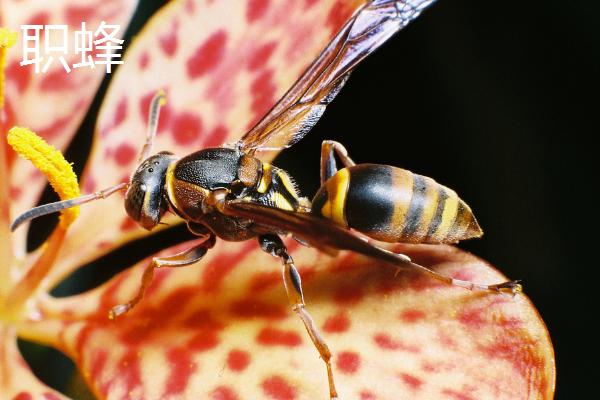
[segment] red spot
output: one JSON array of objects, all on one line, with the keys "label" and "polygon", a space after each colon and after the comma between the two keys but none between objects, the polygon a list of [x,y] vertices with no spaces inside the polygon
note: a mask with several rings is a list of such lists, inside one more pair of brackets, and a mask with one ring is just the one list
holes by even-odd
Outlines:
[{"label": "red spot", "polygon": [[388,335],[384,333],[379,333],[374,336],[374,340],[377,345],[382,349],[387,350],[400,350],[414,353],[419,352],[419,348],[415,346],[411,346],[404,343],[397,339],[393,339]]},{"label": "red spot", "polygon": [[13,400],[32,400],[33,398],[30,393],[24,392],[19,392],[15,397],[14,395]]},{"label": "red spot", "polygon": [[406,373],[401,373],[400,376],[403,382],[413,390],[419,390],[424,382],[422,380],[410,374]]},{"label": "red spot", "polygon": [[252,278],[249,286],[250,292],[254,294],[271,288],[278,285],[281,285],[282,281],[281,274],[280,272],[273,271],[271,272],[259,272]]},{"label": "red spot", "polygon": [[490,358],[497,359],[501,359],[510,362],[513,366],[521,375],[530,377],[530,381],[539,384],[544,374],[545,363],[544,358],[540,355],[541,353],[536,346],[537,342],[533,339],[524,335],[524,333],[515,332],[513,333],[506,333],[496,338],[493,344],[481,348],[484,354]]},{"label": "red spot", "polygon": [[[51,124],[45,127],[38,130],[38,134],[46,139],[52,139],[57,135],[65,130],[71,119],[74,116],[70,114],[62,118],[58,118]],[[79,109],[83,104],[77,104],[73,109]]]},{"label": "red spot", "polygon": [[[176,316],[182,312],[183,308],[187,306],[190,301],[197,295],[197,290],[195,286],[185,286],[172,291],[161,303],[161,310],[160,315],[162,323],[172,320]],[[149,289],[148,294],[150,295],[159,287],[153,283]]]},{"label": "red spot", "polygon": [[246,11],[246,18],[248,22],[253,22],[262,17],[266,12],[268,8],[269,4],[269,0],[248,0],[248,7]]},{"label": "red spot", "polygon": [[323,326],[323,331],[331,333],[340,333],[344,332],[348,330],[350,326],[350,320],[344,312],[339,313],[334,315],[328,318]]},{"label": "red spot", "polygon": [[364,390],[360,392],[360,399],[363,400],[376,400],[377,397],[371,392],[367,390]]},{"label": "red spot", "polygon": [[81,28],[81,23],[86,21],[86,29],[93,29],[87,25],[88,21],[92,20],[96,14],[96,6],[93,5],[89,6],[77,6],[71,5],[66,8],[65,13],[65,19],[68,25],[74,27]]},{"label": "red spot", "polygon": [[[149,108],[156,91],[152,91],[144,95],[140,100],[139,105],[139,109],[142,121],[145,123],[148,121],[149,113]],[[157,131],[158,135],[167,129],[169,123],[171,118],[171,110],[168,103],[161,107],[160,110],[159,121]]]},{"label": "red spot", "polygon": [[273,71],[269,69],[263,72],[254,79],[251,85],[252,100],[251,109],[256,116],[261,116],[272,107],[275,101],[274,96],[276,91],[276,87],[273,81]]},{"label": "red spot", "polygon": [[171,58],[177,50],[178,45],[178,41],[177,34],[178,25],[175,20],[171,26],[171,30],[165,34],[159,37],[159,44],[164,53]]},{"label": "red spot", "polygon": [[77,335],[76,341],[75,344],[76,354],[82,354],[83,347],[84,347],[91,335],[92,335],[93,331],[90,325],[86,325],[85,327],[81,329]]},{"label": "red spot", "polygon": [[194,351],[201,352],[210,350],[216,347],[220,342],[218,335],[218,332],[213,329],[205,329],[200,331],[191,338],[188,343],[189,348]]},{"label": "red spot", "polygon": [[346,351],[338,354],[337,359],[337,365],[340,370],[344,373],[348,374],[352,374],[356,372],[359,368],[361,363],[360,356],[354,352]]},{"label": "red spot", "polygon": [[327,17],[326,23],[330,28],[332,32],[337,32],[346,21],[350,15],[354,11],[350,6],[349,8],[344,0],[338,0],[332,7]]},{"label": "red spot", "polygon": [[423,311],[415,309],[408,309],[404,311],[400,314],[400,318],[403,322],[408,323],[414,323],[424,318],[425,317],[425,313]]},{"label": "red spot", "polygon": [[195,11],[195,5],[193,0],[187,0],[185,4],[185,8],[187,13],[189,14],[193,14]]},{"label": "red spot", "polygon": [[102,241],[97,244],[97,248],[101,250],[107,250],[111,248],[112,244],[112,242],[108,241]]},{"label": "red spot", "polygon": [[241,350],[235,349],[230,351],[227,357],[227,364],[230,369],[237,372],[241,372],[247,367],[250,362],[250,356],[248,352]]},{"label": "red spot", "polygon": [[285,379],[280,376],[275,375],[264,380],[261,385],[263,392],[268,396],[273,399],[280,400],[292,400],[296,398],[296,391]]},{"label": "red spot", "polygon": [[127,231],[129,231],[137,227],[138,225],[134,220],[126,216],[120,225],[120,230],[124,232]]},{"label": "red spot", "polygon": [[172,118],[172,129],[174,138],[177,144],[183,146],[192,144],[198,139],[202,132],[202,121],[198,116],[184,111],[183,113],[176,115]]},{"label": "red spot", "polygon": [[204,142],[205,147],[213,147],[222,145],[225,141],[228,135],[228,129],[220,124],[212,130],[208,136],[207,140]]},{"label": "red spot", "polygon": [[10,186],[9,191],[9,195],[12,200],[18,200],[21,195],[22,195],[22,190],[20,187],[14,186]]},{"label": "red spot", "polygon": [[272,346],[279,345],[291,347],[299,346],[302,342],[300,335],[297,332],[289,330],[283,330],[275,328],[269,327],[264,327],[259,333],[256,339],[258,343],[267,346]]},{"label": "red spot", "polygon": [[254,246],[254,243],[247,241],[239,247],[237,251],[229,253],[222,254],[216,259],[214,259],[204,267],[200,282],[200,289],[209,292],[215,292],[219,290],[222,282],[226,277],[249,253],[250,248]]},{"label": "red spot", "polygon": [[233,389],[230,388],[226,386],[219,386],[211,392],[211,400],[238,400],[239,398]]},{"label": "red spot", "polygon": [[217,331],[223,329],[223,324],[218,321],[212,317],[210,311],[206,310],[197,310],[187,317],[182,323],[183,326],[190,328],[195,330],[199,328],[212,330]]},{"label": "red spot", "polygon": [[113,127],[119,126],[125,119],[127,115],[128,107],[127,97],[123,96],[117,105],[115,111],[113,123]]},{"label": "red spot", "polygon": [[139,58],[139,66],[141,70],[145,70],[148,66],[150,61],[150,57],[147,51],[144,51]]},{"label": "red spot", "polygon": [[474,398],[468,394],[459,392],[452,389],[445,389],[441,392],[445,395],[453,399],[458,400],[474,400]]},{"label": "red spot", "polygon": [[264,318],[273,320],[285,318],[288,314],[284,306],[277,304],[271,304],[250,299],[246,300],[243,300],[233,303],[230,310],[237,316],[245,318]]},{"label": "red spot", "polygon": [[118,165],[124,167],[128,165],[133,162],[136,157],[137,153],[136,149],[128,143],[122,143],[115,149],[114,154],[114,158]]},{"label": "red spot", "polygon": [[68,74],[61,68],[48,73],[44,74],[40,84],[40,88],[44,91],[62,91],[71,89],[77,85],[77,81],[69,74]]},{"label": "red spot", "polygon": [[256,70],[261,67],[266,65],[270,57],[277,46],[277,42],[273,41],[263,45],[253,52],[250,57],[247,65],[248,69],[252,70]]},{"label": "red spot", "polygon": [[107,361],[108,355],[107,350],[101,349],[100,350],[93,352],[91,358],[91,362],[90,373],[93,378],[97,381],[104,370]]},{"label": "red spot", "polygon": [[464,270],[460,270],[453,274],[453,278],[467,281],[471,281],[475,280],[474,275],[472,271]]},{"label": "red spot", "polygon": [[226,43],[227,43],[227,32],[220,30],[211,35],[203,44],[198,47],[192,56],[187,62],[187,71],[189,78],[194,79],[203,75],[216,67],[224,56]]},{"label": "red spot", "polygon": [[46,400],[61,400],[61,398],[57,395],[54,393],[50,392],[46,392],[42,394],[42,397]]},{"label": "red spot", "polygon": [[[125,393],[129,393],[135,390],[139,387],[143,388],[141,377],[141,371],[139,357],[136,349],[131,349],[125,353],[118,363],[117,369],[119,370],[118,379],[125,382]],[[142,393],[139,398],[143,398],[145,397]]]},{"label": "red spot", "polygon": [[196,363],[193,361],[191,353],[185,348],[175,347],[170,349],[165,353],[169,364],[170,374],[166,381],[166,386],[165,391],[162,397],[168,398],[167,397],[179,395],[185,390],[188,385],[189,379],[196,370]]},{"label": "red spot", "polygon": [[15,60],[7,67],[6,72],[6,81],[9,83],[15,83],[17,88],[19,92],[25,91],[28,86],[30,82],[31,74],[31,69],[20,66],[20,61]]},{"label": "red spot", "polygon": [[445,347],[451,349],[456,349],[457,345],[454,339],[442,330],[438,330],[438,339],[441,344]]},{"label": "red spot", "polygon": [[348,306],[355,305],[361,301],[364,296],[364,294],[360,288],[355,286],[344,286],[336,291],[333,297],[335,302],[341,305]]},{"label": "red spot", "polygon": [[458,314],[457,319],[460,323],[472,329],[479,329],[483,327],[486,322],[482,315],[483,309],[481,308],[476,308],[474,309],[466,310],[462,311]]},{"label": "red spot", "polygon": [[48,13],[46,12],[39,12],[33,16],[29,18],[29,19],[26,23],[26,25],[48,25],[49,23],[50,18]]}]

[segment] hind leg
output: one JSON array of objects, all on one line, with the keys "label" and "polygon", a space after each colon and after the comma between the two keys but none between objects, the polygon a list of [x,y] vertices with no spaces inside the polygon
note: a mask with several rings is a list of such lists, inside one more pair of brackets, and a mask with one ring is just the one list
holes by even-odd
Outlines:
[{"label": "hind leg", "polygon": [[346,169],[347,168],[356,165],[348,155],[347,151],[341,143],[329,140],[326,140],[322,142],[321,152],[320,171],[321,185],[336,173],[337,169],[335,155],[337,155]]}]

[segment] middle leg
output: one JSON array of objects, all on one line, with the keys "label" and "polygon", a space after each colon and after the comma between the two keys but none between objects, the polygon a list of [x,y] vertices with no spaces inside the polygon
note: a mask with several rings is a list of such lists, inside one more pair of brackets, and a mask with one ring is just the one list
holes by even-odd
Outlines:
[{"label": "middle leg", "polygon": [[259,242],[262,250],[276,257],[280,258],[283,264],[283,268],[282,273],[285,287],[290,304],[293,310],[301,319],[312,341],[326,365],[328,377],[330,396],[330,400],[338,399],[333,376],[331,364],[331,352],[307,310],[306,312],[300,276],[294,264],[293,260],[279,236],[275,235],[263,235],[259,237]]}]

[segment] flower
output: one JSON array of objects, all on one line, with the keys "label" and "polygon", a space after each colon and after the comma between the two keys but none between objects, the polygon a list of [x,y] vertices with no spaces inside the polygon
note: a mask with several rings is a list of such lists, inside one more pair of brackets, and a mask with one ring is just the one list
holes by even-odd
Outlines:
[{"label": "flower", "polygon": [[[44,249],[25,255],[24,228],[11,236],[7,229],[10,218],[33,205],[45,181],[28,164],[0,150],[2,179],[0,207],[0,300],[3,305],[0,314],[0,377],[0,391],[10,399],[53,398],[62,396],[36,379],[22,360],[14,343],[17,336],[56,347],[74,360],[98,398],[192,398],[235,399],[248,398],[301,399],[326,398],[327,392],[325,369],[300,322],[289,309],[276,260],[260,251],[255,242],[231,243],[220,241],[199,264],[183,269],[158,271],[144,301],[127,315],[113,322],[106,317],[111,307],[128,300],[137,290],[146,259],[94,290],[63,298],[50,297],[49,290],[80,266],[146,234],[128,219],[118,195],[86,205],[57,245],[52,236]],[[542,321],[527,298],[475,293],[439,284],[414,271],[398,273],[366,258],[343,252],[334,258],[289,242],[290,249],[303,277],[307,306],[334,354],[334,371],[341,398],[482,398],[552,398],[554,382],[554,364],[551,344]],[[242,3],[189,0],[171,2],[149,21],[126,54],[124,65],[116,72],[99,114],[91,153],[82,180],[83,192],[93,192],[129,178],[144,139],[148,102],[159,88],[164,88],[170,101],[162,112],[156,148],[181,154],[235,140],[283,94],[361,2],[322,0],[296,2],[253,0]],[[61,149],[65,147],[84,114],[101,76],[97,71],[74,71],[72,75],[35,76],[14,65],[19,53],[8,59],[4,133],[12,125],[28,126]],[[484,262],[451,246],[397,246],[393,249],[452,277],[488,282],[503,280],[500,274]],[[61,23],[68,15],[87,20],[90,25],[112,16],[111,23],[126,23],[133,9],[133,2],[113,0],[95,8],[87,2],[52,2],[52,8],[23,13],[21,2],[5,5],[6,19],[17,30],[22,15],[37,16],[45,12],[44,23]],[[56,250],[28,291],[21,285],[50,250]],[[191,245],[184,243],[161,253],[170,255]],[[7,301],[14,292],[23,300]]]}]

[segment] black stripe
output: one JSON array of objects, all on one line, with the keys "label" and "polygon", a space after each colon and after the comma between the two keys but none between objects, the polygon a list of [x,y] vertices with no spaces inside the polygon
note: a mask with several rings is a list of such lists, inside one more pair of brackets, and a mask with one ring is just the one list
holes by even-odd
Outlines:
[{"label": "black stripe", "polygon": [[436,210],[433,219],[432,219],[427,232],[426,238],[429,239],[434,233],[438,228],[441,223],[446,200],[449,198],[444,187],[440,185],[438,189],[438,202]]},{"label": "black stripe", "polygon": [[405,224],[402,234],[403,237],[412,236],[418,228],[422,217],[424,206],[427,200],[426,191],[427,193],[427,182],[423,176],[415,174],[413,174],[413,191],[409,209],[406,215]]},{"label": "black stripe", "polygon": [[393,168],[385,165],[367,164],[361,164],[348,168],[350,175],[350,181],[345,204],[345,215],[349,226],[363,233],[388,232],[390,228],[390,222],[393,218],[395,207],[393,192]]}]

